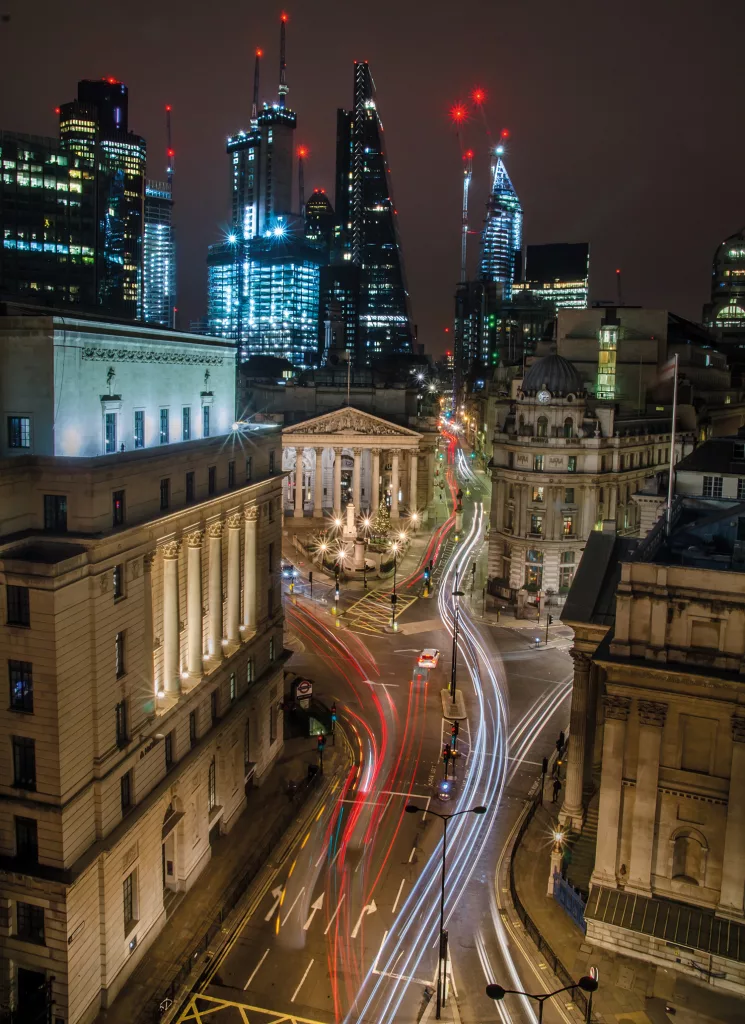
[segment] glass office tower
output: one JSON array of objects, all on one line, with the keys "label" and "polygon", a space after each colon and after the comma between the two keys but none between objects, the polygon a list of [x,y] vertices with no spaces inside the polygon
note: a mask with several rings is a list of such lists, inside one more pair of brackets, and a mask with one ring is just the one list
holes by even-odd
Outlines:
[{"label": "glass office tower", "polygon": [[502,147],[498,146],[496,152],[491,193],[488,200],[486,220],[482,236],[479,277],[483,280],[500,286],[501,296],[505,301],[511,299],[513,283],[519,279],[521,273],[522,211],[518,197],[502,159]]},{"label": "glass office tower", "polygon": [[146,321],[168,327],[174,327],[174,312],[176,288],[175,271],[175,244],[172,218],[173,210],[172,187],[169,182],[148,181],[146,185],[145,200],[143,272],[144,273],[142,318]]}]

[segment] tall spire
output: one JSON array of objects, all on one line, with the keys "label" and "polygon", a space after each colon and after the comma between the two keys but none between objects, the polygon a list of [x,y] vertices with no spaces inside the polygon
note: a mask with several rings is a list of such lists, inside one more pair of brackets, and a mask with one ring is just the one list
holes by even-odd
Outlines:
[{"label": "tall spire", "polygon": [[285,98],[289,90],[286,81],[286,25],[288,20],[288,16],[284,11],[281,15],[280,44],[280,69],[279,92],[279,105],[282,109],[286,106]]},{"label": "tall spire", "polygon": [[167,158],[167,163],[166,167],[167,175],[167,179],[169,190],[172,194],[173,184],[174,162],[175,153],[172,147],[171,118],[172,107],[169,103],[165,108],[166,118],[167,146],[166,154]]},{"label": "tall spire", "polygon": [[258,115],[259,93],[260,71],[260,60],[263,55],[263,51],[258,47],[255,52],[255,62],[254,81],[252,107],[251,120],[252,125],[255,125]]},{"label": "tall spire", "polygon": [[504,146],[500,144],[496,148],[491,192],[487,204],[487,215],[482,237],[480,268],[480,279],[502,285],[503,298],[509,301],[512,294],[512,287],[519,264],[522,245],[522,211],[518,197],[502,158]]}]

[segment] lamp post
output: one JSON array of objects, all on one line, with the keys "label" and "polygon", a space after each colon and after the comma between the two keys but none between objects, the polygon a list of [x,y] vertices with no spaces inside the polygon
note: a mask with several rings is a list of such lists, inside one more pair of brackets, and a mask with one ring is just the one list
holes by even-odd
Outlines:
[{"label": "lamp post", "polygon": [[452,593],[454,600],[454,617],[453,644],[450,691],[451,703],[455,705],[456,685],[457,657],[458,626],[459,616],[459,598],[464,596],[464,592],[457,589],[457,576],[456,578],[456,588]]},{"label": "lamp post", "polygon": [[[427,813],[442,819],[443,825],[442,863],[440,910],[440,939],[438,953],[437,993],[436,1014],[436,1020],[441,1019],[441,1010],[443,1002],[443,959],[447,963],[447,940],[444,923],[447,839],[447,824],[452,817],[470,813],[481,815],[487,812],[487,807],[480,805],[447,814],[444,814],[427,808]],[[404,808],[407,813],[420,813],[426,809],[416,804],[409,804]]]},{"label": "lamp post", "polygon": [[391,547],[394,557],[393,591],[391,595],[391,606],[392,610],[391,615],[391,627],[395,632],[396,626],[396,610],[397,596],[396,591],[397,569],[397,556],[399,549],[399,542],[392,542]]},{"label": "lamp post", "polygon": [[369,515],[363,518],[362,522],[364,534],[363,563],[363,588],[367,591],[366,566],[366,555],[369,539],[369,534],[372,523],[371,517]]},{"label": "lamp post", "polygon": [[598,981],[588,976],[582,976],[576,984],[564,987],[549,993],[539,994],[532,994],[517,990],[508,990],[497,984],[493,983],[486,986],[486,995],[496,1001],[502,1000],[506,994],[514,994],[533,999],[538,1003],[538,1022],[541,1024],[543,1017],[543,1008],[545,1001],[554,997],[559,994],[580,988],[591,996],[598,987]]}]

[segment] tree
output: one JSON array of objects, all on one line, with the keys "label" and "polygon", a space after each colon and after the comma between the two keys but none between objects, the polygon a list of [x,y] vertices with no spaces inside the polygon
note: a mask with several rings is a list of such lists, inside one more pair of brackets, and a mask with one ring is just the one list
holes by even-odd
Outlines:
[{"label": "tree", "polygon": [[386,538],[390,529],[390,513],[384,497],[372,518],[370,529],[372,536],[376,538]]}]

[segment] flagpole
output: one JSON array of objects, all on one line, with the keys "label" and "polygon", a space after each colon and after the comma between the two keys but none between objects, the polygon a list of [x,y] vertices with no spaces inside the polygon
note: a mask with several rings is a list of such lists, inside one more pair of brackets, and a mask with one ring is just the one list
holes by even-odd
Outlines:
[{"label": "flagpole", "polygon": [[674,357],[674,383],[673,394],[671,439],[669,473],[667,506],[666,511],[666,532],[669,537],[672,526],[672,505],[674,485],[674,469],[675,447],[677,403],[678,379],[678,354],[676,353]]}]

